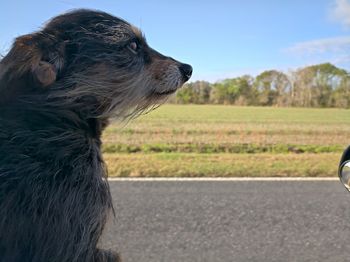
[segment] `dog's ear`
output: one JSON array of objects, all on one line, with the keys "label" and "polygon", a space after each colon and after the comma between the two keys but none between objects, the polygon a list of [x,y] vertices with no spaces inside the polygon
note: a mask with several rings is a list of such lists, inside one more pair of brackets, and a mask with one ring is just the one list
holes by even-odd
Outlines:
[{"label": "dog's ear", "polygon": [[32,80],[35,85],[41,87],[46,87],[55,82],[58,71],[63,67],[63,54],[62,45],[57,44],[50,38],[40,33],[21,36],[17,38],[12,48],[6,56],[2,60],[0,64],[0,78],[2,82],[5,81],[9,83],[20,80],[21,79],[27,81]]},{"label": "dog's ear", "polygon": [[32,68],[32,72],[35,79],[42,87],[44,87],[48,86],[54,82],[55,82],[57,75],[57,70],[54,65],[44,61],[40,61],[39,64]]}]

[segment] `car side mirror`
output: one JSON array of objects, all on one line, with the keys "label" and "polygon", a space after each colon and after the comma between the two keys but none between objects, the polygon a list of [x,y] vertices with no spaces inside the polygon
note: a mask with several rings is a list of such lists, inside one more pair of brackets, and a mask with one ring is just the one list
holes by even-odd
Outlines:
[{"label": "car side mirror", "polygon": [[339,164],[338,175],[340,179],[340,180],[348,191],[350,191],[350,145],[344,152],[342,156],[341,160]]}]

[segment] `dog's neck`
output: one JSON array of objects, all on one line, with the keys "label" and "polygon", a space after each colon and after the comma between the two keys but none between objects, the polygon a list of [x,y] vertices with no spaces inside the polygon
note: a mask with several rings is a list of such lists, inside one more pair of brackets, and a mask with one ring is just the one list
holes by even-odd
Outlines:
[{"label": "dog's neck", "polygon": [[108,125],[109,123],[108,119],[103,119],[91,118],[88,120],[88,124],[89,128],[87,131],[90,133],[91,137],[95,138],[100,139],[103,131]]},{"label": "dog's neck", "polygon": [[10,103],[0,104],[0,119],[3,121],[13,122],[16,126],[21,126],[31,130],[41,130],[45,132],[52,132],[52,136],[58,135],[62,132],[67,132],[83,134],[87,137],[96,140],[100,146],[100,141],[102,133],[109,123],[108,118],[97,118],[91,117],[77,110],[79,108],[71,108],[61,107],[59,104],[54,106],[51,104],[46,104],[42,101],[38,100],[33,102],[25,101],[13,101]]}]

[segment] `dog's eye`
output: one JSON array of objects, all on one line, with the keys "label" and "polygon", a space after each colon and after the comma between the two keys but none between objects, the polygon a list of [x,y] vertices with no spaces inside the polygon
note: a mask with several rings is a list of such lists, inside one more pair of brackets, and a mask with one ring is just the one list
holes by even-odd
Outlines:
[{"label": "dog's eye", "polygon": [[137,50],[138,46],[136,42],[132,42],[131,44],[130,42],[130,48],[135,51]]},{"label": "dog's eye", "polygon": [[139,48],[137,43],[135,42],[131,42],[128,46],[128,47],[132,52],[136,54],[138,50],[138,48]]}]

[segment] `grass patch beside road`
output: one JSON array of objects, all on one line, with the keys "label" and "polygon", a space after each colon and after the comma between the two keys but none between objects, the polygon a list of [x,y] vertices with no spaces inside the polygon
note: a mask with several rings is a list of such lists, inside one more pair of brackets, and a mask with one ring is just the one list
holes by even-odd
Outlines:
[{"label": "grass patch beside road", "polygon": [[107,163],[110,177],[115,177],[247,177],[317,177],[336,176],[337,165],[339,158],[339,154],[334,153],[314,154],[250,154],[202,154],[190,153],[172,154],[162,153],[160,154],[106,154],[105,159]]},{"label": "grass patch beside road", "polygon": [[110,175],[115,176],[275,176],[336,176],[337,165],[342,151],[350,142],[350,111],[342,109],[315,109],[244,107],[201,105],[164,105],[158,109],[133,121],[125,126],[121,124],[112,124],[106,131],[103,137],[103,152],[109,167]]}]

